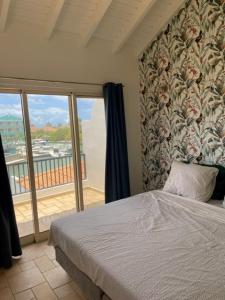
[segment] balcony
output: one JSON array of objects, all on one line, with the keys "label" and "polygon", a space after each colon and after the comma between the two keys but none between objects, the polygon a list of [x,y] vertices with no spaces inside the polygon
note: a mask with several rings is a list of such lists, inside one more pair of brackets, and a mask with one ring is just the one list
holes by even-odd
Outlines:
[{"label": "balcony", "polygon": [[[76,212],[75,204],[74,181],[72,155],[65,155],[67,156],[59,157],[38,159],[34,161],[35,180],[39,222],[40,230],[43,231],[48,230],[52,220],[61,216]],[[30,185],[28,174],[28,169],[27,162],[17,162],[8,162],[7,166],[13,198],[16,217],[20,236],[24,236],[33,232],[33,219],[31,206]],[[82,152],[81,157],[81,164],[83,187],[84,208],[94,207],[103,204],[104,200],[104,193],[93,186],[87,176],[86,163],[86,156]]]}]

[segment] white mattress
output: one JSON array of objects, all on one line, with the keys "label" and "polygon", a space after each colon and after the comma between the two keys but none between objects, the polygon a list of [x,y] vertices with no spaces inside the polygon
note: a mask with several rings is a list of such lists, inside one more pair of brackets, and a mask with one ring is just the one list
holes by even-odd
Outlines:
[{"label": "white mattress", "polygon": [[225,210],[211,205],[176,196],[160,191],[153,191],[106,205],[100,208],[90,209],[85,212],[68,216],[53,222],[50,231],[50,243],[61,248],[73,263],[83,272],[113,300],[180,300],[184,299],[199,300],[225,300]]}]

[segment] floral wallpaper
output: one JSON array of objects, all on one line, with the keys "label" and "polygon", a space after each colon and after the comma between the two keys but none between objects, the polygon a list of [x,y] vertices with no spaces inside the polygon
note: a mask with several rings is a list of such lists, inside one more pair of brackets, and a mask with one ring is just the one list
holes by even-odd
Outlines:
[{"label": "floral wallpaper", "polygon": [[162,187],[168,175],[170,168],[173,159],[204,163],[215,163],[225,165],[225,0],[188,0],[185,5],[156,39],[142,54],[139,59],[140,92],[141,110],[142,152],[144,189],[149,190]]}]

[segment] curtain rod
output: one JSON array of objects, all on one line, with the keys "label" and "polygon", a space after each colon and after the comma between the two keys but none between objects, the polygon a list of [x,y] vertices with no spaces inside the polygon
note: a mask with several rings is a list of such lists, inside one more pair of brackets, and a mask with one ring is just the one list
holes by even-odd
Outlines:
[{"label": "curtain rod", "polygon": [[37,79],[26,78],[18,77],[12,77],[0,76],[0,79],[7,80],[21,80],[28,81],[39,82],[56,83],[71,84],[86,85],[99,86],[103,86],[103,84],[99,83],[78,82],[68,81],[53,80]]}]

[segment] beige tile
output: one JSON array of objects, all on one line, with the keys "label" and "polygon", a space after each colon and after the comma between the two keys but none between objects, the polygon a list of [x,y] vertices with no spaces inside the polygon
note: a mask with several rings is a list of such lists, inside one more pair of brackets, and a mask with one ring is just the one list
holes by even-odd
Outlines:
[{"label": "beige tile", "polygon": [[26,218],[22,216],[20,217],[16,216],[16,219],[17,223],[23,223],[27,221],[27,218]]},{"label": "beige tile", "polygon": [[[38,201],[39,217],[43,218],[48,217],[52,215],[55,215],[67,213],[68,211],[75,210],[74,192],[69,192],[54,196],[48,198],[44,198]],[[24,224],[28,228],[29,234],[33,229],[32,218],[30,201],[25,202],[27,203],[16,205],[17,220],[19,224],[19,231],[21,235],[25,235],[28,233],[24,229]],[[85,208],[89,208],[104,204],[103,203],[104,197],[104,193],[95,190],[90,188],[85,188],[84,190]],[[41,225],[43,230],[48,230],[50,221],[44,220],[47,225]]]},{"label": "beige tile", "polygon": [[45,248],[45,253],[48,257],[49,258],[52,260],[55,259],[55,250],[53,246],[47,246],[46,250]]},{"label": "beige tile", "polygon": [[34,262],[32,261],[27,261],[29,262],[19,263],[19,264],[22,271],[24,271],[34,268],[36,266]]},{"label": "beige tile", "polygon": [[1,290],[0,299],[3,300],[13,300],[14,298],[12,293],[10,289],[11,288],[5,288]]},{"label": "beige tile", "polygon": [[60,298],[60,300],[86,300],[80,297],[76,294],[70,294],[64,297]]},{"label": "beige tile", "polygon": [[45,255],[45,256],[40,257],[34,260],[35,262],[35,263],[40,270],[41,272],[45,272],[54,268],[55,268],[55,266],[53,262]]},{"label": "beige tile", "polygon": [[29,246],[27,246],[23,248],[23,255],[21,260],[22,262],[29,261],[30,261],[36,258],[43,256],[44,250],[45,250],[47,246],[45,244],[41,243],[36,243],[38,244],[33,244]]},{"label": "beige tile", "polygon": [[56,300],[57,298],[53,291],[46,282],[44,283],[43,283],[37,286],[32,289],[35,295],[38,300]]},{"label": "beige tile", "polygon": [[16,211],[15,212],[16,217],[21,217],[22,215],[20,212]]},{"label": "beige tile", "polygon": [[4,288],[8,287],[8,283],[5,275],[4,274],[4,273],[0,275],[0,290],[2,290]]},{"label": "beige tile", "polygon": [[76,296],[76,295],[73,289],[69,284],[65,284],[65,285],[59,287],[54,290],[55,294],[59,297],[57,298],[62,298],[68,296],[68,295],[72,295]]},{"label": "beige tile", "polygon": [[18,293],[27,289],[29,289],[35,286],[40,284],[40,283],[44,282],[44,279],[41,273],[38,268],[35,267],[35,268],[25,271],[21,272],[19,275],[15,275],[9,278],[8,281],[13,293]]},{"label": "beige tile", "polygon": [[5,273],[6,277],[10,277],[17,274],[21,272],[21,269],[18,263],[16,262],[14,262],[12,267],[8,269],[5,270]]},{"label": "beige tile", "polygon": [[22,206],[17,206],[17,211],[20,212],[26,211],[27,209],[25,206],[21,205]]},{"label": "beige tile", "polygon": [[53,269],[44,273],[43,273],[48,282],[52,288],[56,288],[65,284],[69,282],[70,280],[70,279],[66,272],[60,267],[57,267]]},{"label": "beige tile", "polygon": [[25,216],[32,216],[32,212],[29,210],[25,211],[23,211],[22,215]]},{"label": "beige tile", "polygon": [[38,209],[45,209],[45,207],[42,203],[38,203]]},{"label": "beige tile", "polygon": [[14,297],[15,295],[15,300],[31,300],[35,299],[35,297],[31,289],[15,294]]},{"label": "beige tile", "polygon": [[70,281],[69,285],[71,286],[77,296],[79,296],[79,300],[85,300],[84,295],[83,297],[83,293],[80,288],[74,281]]},{"label": "beige tile", "polygon": [[61,265],[55,260],[57,259],[53,259],[52,261],[56,267],[59,267]]}]

